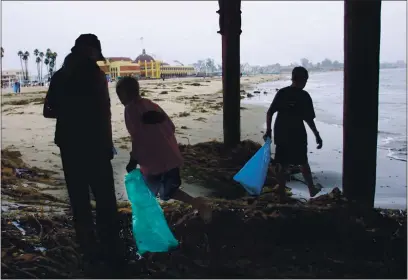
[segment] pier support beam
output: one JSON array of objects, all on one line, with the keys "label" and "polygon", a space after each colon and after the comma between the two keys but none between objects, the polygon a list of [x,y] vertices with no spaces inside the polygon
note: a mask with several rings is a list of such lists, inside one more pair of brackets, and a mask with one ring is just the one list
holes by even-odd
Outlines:
[{"label": "pier support beam", "polygon": [[222,36],[222,69],[223,91],[223,122],[224,144],[229,147],[233,147],[240,143],[240,45],[241,23],[241,0],[219,0],[219,11],[216,12],[220,14],[220,31],[218,31]]},{"label": "pier support beam", "polygon": [[345,14],[344,39],[344,104],[343,127],[343,191],[348,200],[354,202],[363,207],[374,207],[376,176],[377,147],[379,84],[379,65],[381,18],[381,0],[375,0],[361,1],[357,0],[345,0],[344,10]]}]

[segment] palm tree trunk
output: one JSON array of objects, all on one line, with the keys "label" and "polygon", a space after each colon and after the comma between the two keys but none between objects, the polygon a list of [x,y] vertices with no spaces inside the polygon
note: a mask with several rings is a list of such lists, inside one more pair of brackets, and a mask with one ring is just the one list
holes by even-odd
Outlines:
[{"label": "palm tree trunk", "polygon": [[20,57],[21,68],[22,70],[23,79],[25,80],[24,74],[25,76],[24,72],[25,74],[24,70],[22,57]]},{"label": "palm tree trunk", "polygon": [[27,62],[29,61],[25,60],[25,80],[28,80],[28,67]]},{"label": "palm tree trunk", "polygon": [[40,82],[40,62],[37,62],[37,68],[38,78],[38,82]]}]

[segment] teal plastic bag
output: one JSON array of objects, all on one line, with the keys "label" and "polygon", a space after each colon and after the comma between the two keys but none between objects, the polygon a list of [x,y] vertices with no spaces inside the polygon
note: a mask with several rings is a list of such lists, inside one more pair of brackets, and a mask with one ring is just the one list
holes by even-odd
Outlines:
[{"label": "teal plastic bag", "polygon": [[266,179],[268,168],[271,158],[271,140],[269,137],[265,142],[265,143],[256,153],[245,165],[233,178],[237,182],[241,184],[250,195],[260,195],[264,184]]},{"label": "teal plastic bag", "polygon": [[156,197],[147,186],[139,169],[136,169],[125,176],[125,184],[128,197],[131,203],[132,211],[132,219],[133,233],[138,250],[138,254],[141,255],[147,252],[166,252],[178,246],[178,242],[172,233],[169,228],[162,209],[157,201]]}]

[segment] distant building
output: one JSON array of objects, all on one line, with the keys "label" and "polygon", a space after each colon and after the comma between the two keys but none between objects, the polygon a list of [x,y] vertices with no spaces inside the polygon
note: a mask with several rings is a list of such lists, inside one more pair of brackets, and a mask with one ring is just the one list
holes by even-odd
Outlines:
[{"label": "distant building", "polygon": [[144,78],[161,78],[161,65],[160,61],[155,61],[155,59],[151,56],[147,54],[146,53],[145,49],[143,49],[141,54],[137,57],[136,56],[135,62],[139,64],[140,65],[141,73],[141,77]]},{"label": "distant building", "polygon": [[131,58],[123,57],[107,57],[105,61],[99,61],[97,62],[102,71],[104,71],[106,75],[113,79],[116,79],[120,77],[131,76],[139,77],[141,73],[140,70],[140,65],[134,62]]},{"label": "distant building", "polygon": [[177,62],[172,65],[159,60],[156,60],[151,56],[147,54],[145,49],[143,49],[142,52],[135,60],[141,67],[141,77],[148,78],[161,78],[182,77],[191,76],[195,74],[195,70],[193,66],[185,66],[179,62]]},{"label": "distant building", "polygon": [[2,81],[17,80],[22,80],[24,75],[22,70],[2,70],[1,75],[1,79]]},{"label": "distant building", "polygon": [[2,70],[1,75],[1,87],[4,88],[11,87],[17,79],[20,83],[22,82],[24,75],[22,70]]},{"label": "distant building", "polygon": [[133,76],[150,79],[155,79],[176,77],[195,76],[195,70],[193,66],[185,66],[179,62],[176,62],[172,65],[155,59],[146,53],[145,49],[143,49],[141,54],[134,60],[127,57],[108,57],[105,62],[101,61],[97,62],[102,71],[103,70],[108,77],[115,79],[126,76]]}]

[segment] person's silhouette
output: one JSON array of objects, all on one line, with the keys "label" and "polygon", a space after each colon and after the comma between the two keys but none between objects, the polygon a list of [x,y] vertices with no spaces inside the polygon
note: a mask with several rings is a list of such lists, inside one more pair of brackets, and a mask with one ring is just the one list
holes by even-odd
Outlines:
[{"label": "person's silhouette", "polygon": [[305,121],[314,133],[318,145],[318,149],[322,148],[323,142],[317,130],[314,122],[315,114],[312,100],[308,92],[303,90],[309,77],[308,72],[304,67],[295,67],[292,72],[292,85],[281,89],[277,92],[271,105],[267,113],[266,124],[267,122],[267,130],[264,138],[272,136],[271,124],[274,113],[278,113],[274,127],[274,141],[276,146],[274,163],[279,167],[276,169],[279,183],[278,191],[282,194],[285,192],[285,187],[286,179],[285,174],[286,168],[290,165],[300,165],[302,173],[305,179],[309,189],[310,196],[313,197],[321,190],[321,186],[315,186],[312,177],[307,155],[307,136],[305,127],[303,122]]},{"label": "person's silhouette", "polygon": [[[71,52],[66,58],[62,67],[53,75],[45,101],[43,115],[47,118],[56,118],[55,143],[60,147],[63,168],[73,215],[74,222],[77,238],[86,258],[92,261],[100,257],[109,264],[115,266],[123,260],[122,247],[120,243],[118,217],[111,160],[113,156],[113,148],[110,105],[110,99],[105,75],[98,66],[96,62],[103,59],[100,42],[94,34],[83,34],[76,40]],[[96,201],[96,218],[97,232],[102,246],[97,245],[94,230],[90,199],[89,189],[91,189]],[[102,252],[98,251],[99,246]]]}]

